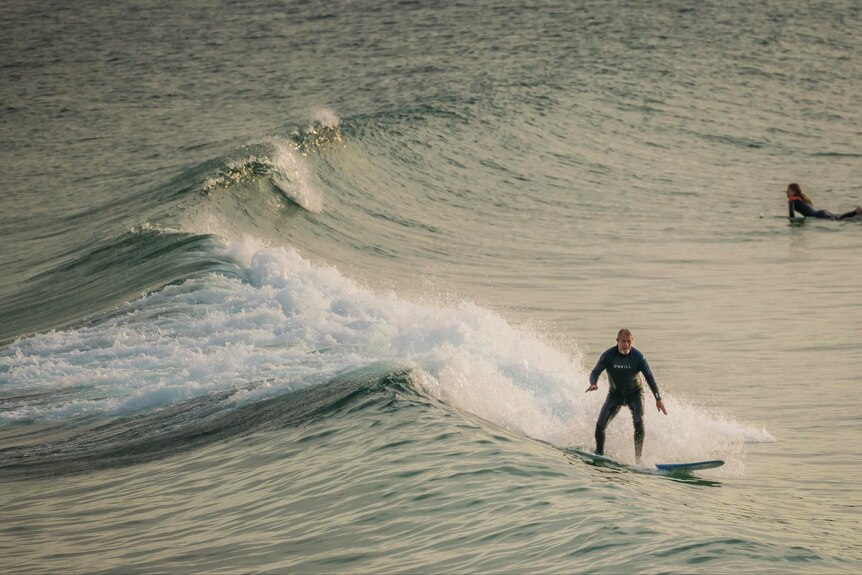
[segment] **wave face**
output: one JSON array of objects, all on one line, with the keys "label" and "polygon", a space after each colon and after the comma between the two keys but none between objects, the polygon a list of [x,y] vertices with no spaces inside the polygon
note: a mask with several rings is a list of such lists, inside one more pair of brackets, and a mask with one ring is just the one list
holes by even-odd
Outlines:
[{"label": "wave face", "polygon": [[[640,572],[654,568],[679,572],[860,571],[854,510],[856,447],[859,340],[858,221],[786,223],[783,189],[798,180],[820,206],[841,213],[857,202],[859,109],[851,97],[862,80],[856,61],[862,12],[850,3],[739,6],[723,3],[538,2],[277,4],[224,5],[215,13],[187,1],[146,8],[52,1],[6,8],[0,105],[2,183],[0,233],[0,566],[11,572]],[[647,398],[645,464],[721,458],[725,466],[691,477],[667,477],[587,464],[567,449],[590,449],[605,390],[586,394],[589,370],[620,327],[632,328],[658,379],[669,413],[664,417]],[[634,465],[631,417],[624,409],[608,427],[607,453]]]},{"label": "wave face", "polygon": [[[582,445],[589,442],[591,424],[572,429],[573,422],[586,422],[598,399],[580,397],[588,384],[584,366],[531,334],[513,326],[497,314],[468,302],[453,305],[411,302],[392,292],[380,295],[340,274],[335,268],[312,264],[289,248],[257,248],[242,244],[224,256],[239,263],[250,254],[243,279],[216,274],[170,286],[121,307],[92,325],[20,339],[2,352],[2,369],[6,379],[3,423],[34,422],[133,416],[213,394],[252,401],[321,384],[342,372],[382,361],[412,369],[419,389],[451,405],[534,438],[565,445],[577,434]],[[758,433],[737,424],[728,435],[719,423],[710,430],[716,437],[687,437],[689,450],[722,449],[725,441],[740,442]],[[679,405],[696,419],[700,411]],[[686,447],[681,443],[670,447],[679,452]]]}]

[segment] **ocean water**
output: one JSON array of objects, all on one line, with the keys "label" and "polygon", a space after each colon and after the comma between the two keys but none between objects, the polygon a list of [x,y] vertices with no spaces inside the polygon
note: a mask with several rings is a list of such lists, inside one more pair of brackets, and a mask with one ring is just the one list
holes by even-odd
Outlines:
[{"label": "ocean water", "polygon": [[[857,2],[577,1],[378,2],[47,2],[3,5],[0,53],[0,568],[5,573],[851,573],[862,571],[859,471],[862,459],[860,221],[787,221],[784,188],[797,180],[820,207],[840,213],[862,203],[861,8]],[[670,414],[663,416],[647,400],[645,469],[596,466],[569,451],[593,448],[593,428],[607,385],[586,395],[589,369],[625,326],[652,364]],[[609,427],[607,453],[634,464],[631,417],[623,411]],[[667,477],[648,472],[654,463],[715,458],[727,464],[692,476]]]}]

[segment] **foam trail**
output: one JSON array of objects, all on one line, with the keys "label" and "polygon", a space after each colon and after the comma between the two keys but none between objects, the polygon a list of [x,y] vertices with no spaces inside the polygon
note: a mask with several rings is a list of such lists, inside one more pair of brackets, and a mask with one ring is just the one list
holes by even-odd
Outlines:
[{"label": "foam trail", "polygon": [[[603,396],[583,393],[589,378],[576,349],[573,354],[559,351],[534,334],[513,326],[497,314],[467,301],[454,305],[419,304],[402,299],[395,293],[376,294],[348,279],[330,266],[315,266],[290,249],[262,249],[253,253],[248,261],[250,282],[277,300],[288,324],[296,327],[309,347],[326,348],[328,355],[355,355],[363,362],[382,360],[405,363],[416,369],[418,383],[430,394],[456,407],[535,438],[561,445],[591,445],[595,419]],[[666,401],[674,411],[674,417],[648,416],[652,441],[648,454],[657,458],[680,457],[703,458],[705,454],[740,452],[744,444],[754,438],[763,441],[774,440],[767,432],[711,413],[707,409],[670,398]],[[622,454],[631,449],[631,434],[623,424],[609,433],[609,447],[619,441]]]},{"label": "foam trail", "polygon": [[[469,302],[452,305],[417,304],[403,299],[393,292],[377,294],[344,276],[331,266],[313,265],[292,249],[267,247],[251,237],[230,242],[228,254],[247,268],[247,281],[214,275],[168,287],[127,306],[106,323],[74,330],[40,335],[16,342],[0,354],[3,390],[42,388],[70,390],[60,403],[24,402],[0,414],[0,420],[67,417],[91,413],[123,414],[159,407],[216,390],[246,389],[251,381],[259,384],[253,393],[242,391],[246,401],[325,381],[341,371],[384,360],[414,368],[417,383],[428,393],[460,409],[532,437],[563,446],[591,446],[594,422],[602,399],[598,394],[584,395],[588,373],[577,357],[555,349],[535,335],[511,325],[500,315]],[[740,452],[748,436],[767,433],[667,397],[671,417],[648,414],[647,459],[704,458],[704,454]],[[608,451],[627,459],[631,450],[631,420],[621,416],[609,429]]]}]

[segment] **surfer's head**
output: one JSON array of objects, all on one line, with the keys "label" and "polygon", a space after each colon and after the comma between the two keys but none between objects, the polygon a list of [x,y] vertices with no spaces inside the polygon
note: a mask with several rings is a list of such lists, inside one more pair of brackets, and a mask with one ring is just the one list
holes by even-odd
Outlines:
[{"label": "surfer's head", "polygon": [[788,199],[793,198],[799,198],[803,200],[806,204],[813,206],[813,203],[809,197],[802,191],[801,186],[797,183],[790,183],[787,188],[786,193]]},{"label": "surfer's head", "polygon": [[633,342],[633,337],[632,332],[628,329],[624,328],[619,330],[616,341],[617,341],[617,347],[619,352],[626,355],[631,351]]}]

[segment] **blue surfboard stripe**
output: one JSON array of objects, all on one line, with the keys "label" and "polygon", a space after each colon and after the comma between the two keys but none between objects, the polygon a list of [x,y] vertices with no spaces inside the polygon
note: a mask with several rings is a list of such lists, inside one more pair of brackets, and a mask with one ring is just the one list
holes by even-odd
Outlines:
[{"label": "blue surfboard stripe", "polygon": [[706,461],[679,463],[656,464],[656,468],[663,471],[702,470],[716,468],[724,465],[724,461],[720,460],[710,460]]}]

